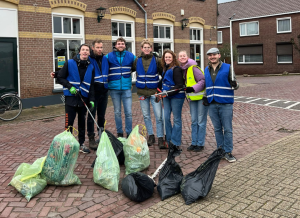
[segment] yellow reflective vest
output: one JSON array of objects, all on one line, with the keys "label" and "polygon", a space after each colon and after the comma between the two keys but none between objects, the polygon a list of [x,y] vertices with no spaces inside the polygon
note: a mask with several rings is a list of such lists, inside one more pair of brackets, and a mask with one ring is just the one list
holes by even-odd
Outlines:
[{"label": "yellow reflective vest", "polygon": [[[195,65],[188,67],[186,78],[186,87],[191,87],[197,83],[194,77],[193,68],[196,67],[203,73],[204,76],[204,73],[201,68],[196,65]],[[203,96],[205,90],[204,88],[201,92],[193,93],[186,93],[186,97],[191,100],[193,101],[200,100],[204,97]]]}]

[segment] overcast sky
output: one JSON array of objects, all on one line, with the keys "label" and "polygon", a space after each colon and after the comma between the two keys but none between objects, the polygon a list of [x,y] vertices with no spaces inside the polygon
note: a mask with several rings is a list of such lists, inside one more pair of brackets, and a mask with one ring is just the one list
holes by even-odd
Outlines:
[{"label": "overcast sky", "polygon": [[218,0],[218,3],[221,3],[233,1],[235,0]]}]

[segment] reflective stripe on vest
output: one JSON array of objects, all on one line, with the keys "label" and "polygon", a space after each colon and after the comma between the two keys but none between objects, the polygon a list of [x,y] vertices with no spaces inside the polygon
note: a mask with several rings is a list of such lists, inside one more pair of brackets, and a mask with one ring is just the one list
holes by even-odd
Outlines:
[{"label": "reflective stripe on vest", "polygon": [[[76,90],[81,92],[81,93],[84,97],[88,98],[90,86],[92,79],[92,72],[94,68],[93,64],[89,64],[86,71],[83,81],[80,84],[80,77],[77,64],[75,60],[71,59],[72,60],[68,60],[68,77],[66,78],[69,82],[73,86],[77,89]],[[63,90],[65,96],[76,96],[72,94],[71,94],[68,88],[64,87]]]},{"label": "reflective stripe on vest", "polygon": [[100,83],[104,84],[104,88],[108,89],[108,79],[109,65],[106,57],[104,55],[102,58],[101,67],[101,71],[98,64],[95,58],[90,58],[91,62],[93,65],[95,69],[95,73],[94,82],[96,83]]},{"label": "reflective stripe on vest", "polygon": [[[195,67],[197,67],[203,74],[204,76],[204,73],[201,68],[196,65],[195,65],[188,67],[186,78],[186,87],[191,87],[197,83],[194,76],[193,69]],[[186,93],[186,97],[191,100],[193,101],[200,100],[204,97],[203,96],[205,89],[200,92],[194,93]]]},{"label": "reflective stripe on vest", "polygon": [[149,66],[146,74],[142,61],[142,57],[138,58],[136,66],[137,76],[136,87],[140,89],[144,89],[146,87],[150,89],[156,89],[158,86],[159,81],[159,77],[157,73],[157,66],[156,61],[154,56],[153,56]]},{"label": "reflective stripe on vest", "polygon": [[228,76],[230,71],[230,65],[225,63],[222,63],[222,65],[218,72],[217,76],[214,84],[210,76],[209,67],[206,67],[205,72],[206,93],[209,104],[210,103],[214,100],[219,103],[230,104],[234,103],[234,92],[228,80]]}]

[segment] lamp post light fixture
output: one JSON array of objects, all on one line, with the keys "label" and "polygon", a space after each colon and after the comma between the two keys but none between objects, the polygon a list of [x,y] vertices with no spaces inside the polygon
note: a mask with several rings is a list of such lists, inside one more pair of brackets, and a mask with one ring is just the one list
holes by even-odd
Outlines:
[{"label": "lamp post light fixture", "polygon": [[186,27],[187,27],[189,23],[189,19],[185,18],[181,20],[182,22],[182,30]]},{"label": "lamp post light fixture", "polygon": [[98,22],[99,24],[101,20],[105,15],[106,8],[101,7],[97,9],[96,8],[98,16],[97,17]]}]

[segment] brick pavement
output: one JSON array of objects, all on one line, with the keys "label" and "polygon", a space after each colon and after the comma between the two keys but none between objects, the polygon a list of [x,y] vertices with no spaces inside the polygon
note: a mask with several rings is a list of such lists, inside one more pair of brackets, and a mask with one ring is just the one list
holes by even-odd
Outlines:
[{"label": "brick pavement", "polygon": [[[63,131],[64,121],[63,117],[58,117],[53,119],[33,121],[16,124],[9,124],[0,126],[0,217],[122,217],[130,217],[161,202],[156,190],[151,199],[139,204],[131,201],[124,196],[121,190],[117,193],[106,190],[93,182],[93,171],[90,166],[95,157],[95,153],[79,155],[75,171],[83,184],[78,186],[62,187],[48,186],[28,203],[23,196],[16,191],[13,187],[7,186],[20,163],[25,162],[31,163],[41,156],[45,156],[54,136]],[[239,159],[248,156],[258,149],[287,136],[295,130],[300,130],[300,112],[243,103],[235,103],[233,123],[234,130],[234,149],[233,154]],[[239,77],[241,87],[235,95],[278,99],[284,99],[298,101],[300,76],[288,76],[286,77]],[[177,159],[185,175],[197,168],[212,152],[216,146],[212,124],[208,119],[205,150],[200,153],[187,152],[186,147],[191,143],[190,130],[190,118],[188,104],[185,103],[183,110],[183,135],[182,139],[184,151]],[[156,145],[150,148],[151,165],[144,173],[151,174],[166,157],[167,151],[160,151]],[[133,102],[133,125],[144,124],[139,102]],[[228,163],[222,159],[220,169],[224,167],[225,176],[234,175],[240,163],[232,164],[228,167]],[[116,134],[114,120],[113,108],[109,107],[107,111],[107,123],[106,128]],[[193,205],[202,208],[204,203],[200,201]],[[122,166],[120,180],[124,177],[124,166]],[[231,201],[238,201],[233,194]],[[217,193],[218,189],[213,189],[212,193]],[[277,131],[282,128],[290,131]],[[218,171],[216,182],[220,179]],[[249,172],[248,166],[243,171]],[[295,194],[300,193],[295,187]],[[222,185],[227,188],[228,183]],[[243,160],[241,164],[247,162]],[[225,209],[220,211],[224,213]]]}]

